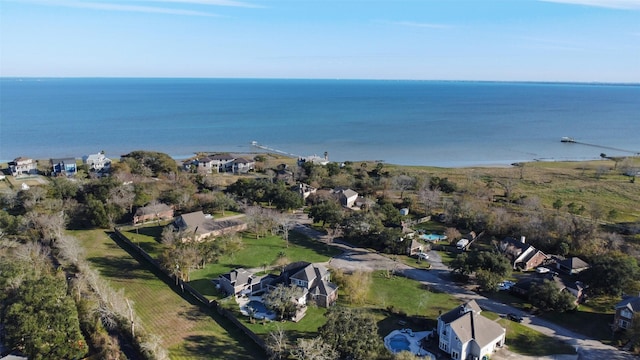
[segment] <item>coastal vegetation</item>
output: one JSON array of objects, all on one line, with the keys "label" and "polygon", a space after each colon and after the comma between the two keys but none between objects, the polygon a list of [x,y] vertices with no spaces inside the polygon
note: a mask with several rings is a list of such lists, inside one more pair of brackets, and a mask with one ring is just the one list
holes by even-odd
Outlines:
[{"label": "coastal vegetation", "polygon": [[[188,282],[210,299],[220,299],[210,280],[237,267],[261,269],[264,273],[298,260],[325,262],[337,252],[329,243],[338,237],[350,243],[393,255],[404,256],[406,229],[436,229],[453,242],[471,231],[484,234],[463,255],[445,254],[453,270],[472,279],[485,290],[494,289],[497,282],[512,275],[508,262],[493,252],[497,241],[506,236],[525,236],[527,241],[550,255],[578,256],[593,265],[580,276],[587,285],[591,304],[605,299],[609,308],[624,294],[637,294],[640,289],[638,261],[640,257],[640,192],[632,170],[640,165],[638,158],[559,163],[523,163],[513,167],[454,169],[396,166],[379,162],[351,162],[296,166],[294,159],[260,153],[260,171],[236,176],[184,172],[173,159],[161,153],[138,151],[123,157],[113,168],[110,176],[95,177],[83,172],[76,179],[55,178],[21,189],[16,178],[3,181],[0,216],[1,264],[0,282],[6,295],[0,299],[0,318],[11,322],[17,334],[27,332],[32,323],[17,305],[38,297],[46,308],[48,288],[56,287],[68,325],[51,319],[73,333],[62,336],[75,341],[77,354],[58,357],[79,357],[88,354],[119,354],[129,344],[139,356],[185,358],[209,351],[235,358],[254,358],[259,351],[255,346],[245,345],[241,334],[217,314],[195,304],[194,300],[170,287],[179,280]],[[452,301],[444,295],[422,289],[417,282],[382,273],[364,274],[343,274],[340,280],[340,308],[364,307],[363,328],[373,319],[375,329],[393,330],[392,322],[411,320],[432,327],[438,311],[449,310]],[[249,228],[242,234],[221,236],[196,243],[181,241],[178,233],[162,231],[167,223],[157,219],[142,226],[126,227],[138,208],[158,203],[169,204],[179,213],[201,210],[219,216],[242,213]],[[310,310],[310,322],[298,328],[287,324],[283,332],[305,332],[291,356],[315,349],[332,349],[346,357],[366,357],[372,354],[359,352],[359,345],[350,345],[355,353],[346,353],[348,347],[328,339],[329,320],[341,313],[360,319],[348,310],[325,311]],[[131,240],[164,266],[173,279],[133,256],[126,244],[116,243],[108,235],[118,226]],[[324,245],[293,231],[293,210],[303,207],[314,222],[313,227],[327,234]],[[357,210],[345,209],[330,193],[335,188],[350,188],[363,198]],[[9,347],[40,357],[34,349],[46,349],[21,338],[9,338]],[[529,304],[543,311],[568,311],[562,299],[550,297],[549,301]],[[304,201],[294,189],[300,182],[325,191],[311,195]],[[276,329],[261,324],[246,325],[268,339]],[[284,163],[294,170],[289,178],[279,179]],[[540,300],[552,292],[543,285],[539,288]],[[30,286],[32,278],[43,278],[42,286]],[[16,291],[26,284],[34,293]],[[29,271],[17,270],[41,263]],[[210,337],[217,340],[212,344],[204,340]],[[68,234],[78,237],[80,246]],[[103,304],[119,304],[110,309]],[[630,331],[625,337],[638,336]]]}]

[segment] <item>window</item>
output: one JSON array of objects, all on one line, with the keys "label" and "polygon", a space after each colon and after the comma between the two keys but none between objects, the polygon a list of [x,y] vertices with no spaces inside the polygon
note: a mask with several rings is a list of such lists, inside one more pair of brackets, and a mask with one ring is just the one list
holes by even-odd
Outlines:
[{"label": "window", "polygon": [[452,358],[457,360],[458,358],[459,360],[459,353],[456,351],[452,351],[451,356]]},{"label": "window", "polygon": [[620,314],[622,317],[630,319],[634,316],[633,315],[631,311],[627,309],[623,309]]},{"label": "window", "polygon": [[620,319],[619,322],[619,326],[620,328],[627,329],[629,326],[629,322],[625,320]]},{"label": "window", "polygon": [[441,341],[440,344],[440,349],[441,349],[446,352],[447,351],[448,351],[447,347],[448,347],[446,342],[445,341]]}]

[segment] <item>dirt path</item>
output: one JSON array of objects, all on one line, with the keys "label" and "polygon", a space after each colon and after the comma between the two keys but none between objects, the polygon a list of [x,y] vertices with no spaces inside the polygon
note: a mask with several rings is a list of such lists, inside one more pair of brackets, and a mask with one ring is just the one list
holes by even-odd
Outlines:
[{"label": "dirt path", "polygon": [[[569,355],[545,357],[528,357],[510,352],[503,348],[491,357],[496,359],[563,360],[575,359],[580,360],[630,360],[638,358],[630,354],[580,334],[575,333],[556,324],[534,316],[512,307],[487,298],[457,285],[449,279],[450,272],[447,266],[442,263],[439,255],[434,251],[429,252],[430,261],[432,266],[430,270],[416,269],[364,248],[358,248],[339,241],[334,241],[332,245],[344,249],[343,253],[332,258],[328,263],[333,267],[347,271],[362,270],[368,271],[379,270],[393,270],[407,277],[421,282],[440,291],[448,293],[464,301],[475,299],[482,308],[500,314],[515,313],[521,315],[524,319],[522,324],[544,334],[566,342],[575,347],[578,355]],[[301,215],[294,230],[323,242],[327,241],[326,235],[308,227],[310,221]]]}]

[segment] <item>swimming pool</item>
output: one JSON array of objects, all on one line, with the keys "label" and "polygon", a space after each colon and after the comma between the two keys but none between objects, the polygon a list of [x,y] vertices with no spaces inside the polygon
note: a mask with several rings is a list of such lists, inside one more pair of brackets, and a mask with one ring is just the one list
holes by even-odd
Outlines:
[{"label": "swimming pool", "polygon": [[243,306],[241,306],[241,313],[246,316],[252,316],[257,319],[267,319],[272,320],[276,318],[276,314],[272,311],[268,309],[262,301],[256,299],[252,299]]},{"label": "swimming pool", "polygon": [[259,301],[256,300],[252,300],[247,303],[247,308],[249,308],[253,309],[256,313],[268,313],[269,311],[263,303]]},{"label": "swimming pool", "polygon": [[444,235],[432,234],[422,234],[424,235],[420,235],[420,238],[424,240],[431,241],[436,241],[445,240],[448,238]]},{"label": "swimming pool", "polygon": [[397,353],[403,351],[410,351],[410,343],[406,336],[401,334],[397,334],[389,338],[387,343],[389,348],[393,353]]}]

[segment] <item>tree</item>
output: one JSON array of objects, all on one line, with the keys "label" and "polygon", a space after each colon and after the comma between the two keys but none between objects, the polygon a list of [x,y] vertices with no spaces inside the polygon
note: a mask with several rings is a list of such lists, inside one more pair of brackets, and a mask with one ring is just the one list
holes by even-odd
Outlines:
[{"label": "tree", "polygon": [[288,339],[286,333],[280,326],[276,326],[276,330],[269,332],[266,341],[265,340],[267,353],[269,355],[269,359],[273,360],[286,359],[289,346]]},{"label": "tree", "polygon": [[441,196],[441,192],[438,188],[433,189],[427,188],[429,187],[424,187],[419,191],[418,196],[419,201],[424,207],[426,215],[430,215],[436,204],[438,204],[440,200]]},{"label": "tree", "polygon": [[77,310],[73,301],[66,293],[66,284],[63,278],[48,275],[35,279],[28,279],[23,282],[17,292],[9,299],[5,314],[6,335],[8,344],[26,354],[31,359],[72,359],[83,358],[89,351],[80,329]]},{"label": "tree", "polygon": [[372,273],[366,271],[358,270],[349,275],[344,275],[340,285],[344,290],[351,305],[363,305],[365,302],[371,287],[372,281]]},{"label": "tree", "polygon": [[415,186],[416,182],[416,178],[406,175],[398,175],[392,178],[393,185],[396,190],[400,191],[400,199],[404,199],[404,192],[411,189]]},{"label": "tree", "polygon": [[318,204],[314,205],[309,208],[309,216],[313,218],[314,222],[322,222],[322,227],[328,224],[330,227],[340,223],[342,219],[342,209],[338,203],[329,199]]},{"label": "tree", "polygon": [[320,337],[328,344],[337,350],[341,359],[366,360],[375,358],[380,352],[384,351],[383,346],[378,336],[371,336],[377,333],[377,327],[376,320],[368,313],[355,309],[339,307],[332,307],[327,314],[327,321],[319,330]]},{"label": "tree", "polygon": [[503,279],[500,275],[487,270],[480,269],[476,273],[476,279],[479,286],[486,291],[490,292],[494,292],[497,290],[498,284]]},{"label": "tree", "polygon": [[617,296],[621,295],[625,289],[633,286],[634,282],[637,282],[640,275],[640,270],[636,259],[628,255],[622,254],[608,256],[599,256],[592,260],[590,268],[580,273],[580,277],[585,283],[589,285],[589,291],[594,294],[605,294]]},{"label": "tree", "polygon": [[564,312],[575,308],[575,297],[567,291],[561,291],[554,281],[546,280],[546,279],[541,283],[532,285],[529,292],[529,300],[532,305],[544,311],[551,311]]},{"label": "tree", "polygon": [[295,317],[297,311],[300,306],[296,300],[302,296],[302,291],[299,287],[292,285],[287,286],[281,283],[276,286],[275,288],[264,295],[265,306],[277,314],[280,320],[290,319]]},{"label": "tree", "polygon": [[338,353],[332,346],[328,344],[320,337],[319,337],[309,339],[299,338],[292,352],[293,358],[300,360],[335,360],[339,359]]}]

